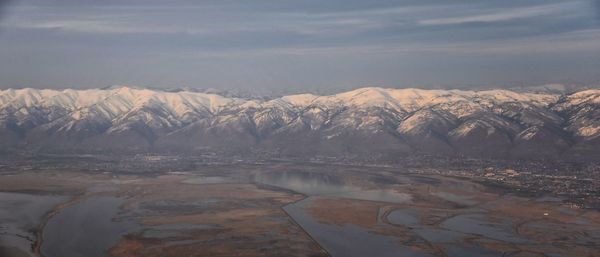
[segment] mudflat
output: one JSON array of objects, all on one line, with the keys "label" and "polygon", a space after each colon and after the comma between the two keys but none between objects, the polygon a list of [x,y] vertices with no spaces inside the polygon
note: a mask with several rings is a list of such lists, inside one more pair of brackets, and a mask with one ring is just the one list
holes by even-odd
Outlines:
[{"label": "mudflat", "polygon": [[171,172],[129,175],[107,172],[23,171],[0,176],[0,254],[10,257],[33,256],[55,257],[74,256],[335,256],[482,256],[596,256],[600,249],[600,211],[591,209],[581,209],[563,202],[557,196],[516,194],[507,189],[486,186],[477,182],[448,176],[415,174],[386,168],[321,165],[293,164],[215,167],[208,166],[185,172]]}]

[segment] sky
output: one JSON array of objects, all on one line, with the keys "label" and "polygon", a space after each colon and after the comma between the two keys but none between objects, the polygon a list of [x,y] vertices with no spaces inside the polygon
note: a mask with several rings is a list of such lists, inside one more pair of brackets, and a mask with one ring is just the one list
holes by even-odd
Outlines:
[{"label": "sky", "polygon": [[91,88],[115,85],[130,85],[171,88],[177,87],[258,90],[322,91],[355,88],[364,86],[437,88],[442,87],[507,87],[553,83],[598,83],[600,79],[600,0],[371,0],[203,0],[199,1],[109,0],[102,1],[84,0],[0,0],[0,88],[30,87],[41,88]]}]

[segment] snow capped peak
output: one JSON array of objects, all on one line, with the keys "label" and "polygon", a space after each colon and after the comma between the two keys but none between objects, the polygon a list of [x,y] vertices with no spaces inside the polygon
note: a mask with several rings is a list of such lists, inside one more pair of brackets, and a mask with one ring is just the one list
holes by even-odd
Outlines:
[{"label": "snow capped peak", "polygon": [[118,85],[113,85],[106,87],[100,89],[103,90],[118,90],[122,89],[129,90],[143,90],[147,88],[133,85],[122,85],[116,84]]},{"label": "snow capped peak", "polygon": [[301,94],[285,96],[281,97],[281,100],[295,106],[307,106],[314,102],[314,101],[321,96],[306,93],[308,94]]},{"label": "snow capped peak", "polygon": [[[327,96],[321,96],[310,94],[301,94],[285,96],[271,100],[248,100],[226,97],[216,94],[186,91],[168,92],[130,86],[122,86],[119,85],[101,89],[73,90],[75,89],[55,90],[26,88],[22,89],[9,89],[0,91],[0,107],[5,108],[9,106],[15,109],[37,107],[58,107],[73,111],[81,109],[102,106],[110,107],[110,112],[117,112],[143,108],[152,105],[162,105],[178,117],[200,109],[212,112],[217,112],[224,107],[232,105],[250,107],[279,105],[285,108],[291,107],[302,108],[312,105],[319,105],[332,108],[336,106],[352,106],[361,108],[376,107],[393,109],[400,112],[412,112],[420,109],[438,105],[461,103],[468,105],[473,109],[483,105],[489,106],[500,103],[517,102],[543,106],[556,101],[559,96],[550,94],[518,93],[506,90],[469,91],[459,90],[428,90],[411,88],[399,89],[372,87],[361,88],[350,91]],[[587,90],[568,96],[576,101],[600,101],[597,90]]]},{"label": "snow capped peak", "polygon": [[598,89],[589,89],[591,90],[586,90],[578,92],[572,94],[567,97],[571,104],[578,104],[585,103],[596,104],[600,104],[600,90]]},{"label": "snow capped peak", "polygon": [[[375,106],[411,110],[415,110],[427,106],[450,102],[483,100],[494,103],[515,102],[525,102],[535,104],[544,105],[557,99],[559,95],[549,94],[519,93],[507,90],[470,91],[460,90],[431,90],[411,88],[399,89],[372,87],[367,87],[328,96],[320,96],[312,94],[303,94],[289,95],[274,99],[295,106],[307,106],[315,103],[327,105],[340,105],[366,107]],[[0,91],[0,103],[3,107],[8,104],[18,107],[64,105],[74,109],[90,106],[108,99],[119,99],[134,106],[152,101],[167,102],[180,105],[186,102],[193,105],[201,105],[213,109],[233,103],[242,104],[249,100],[221,96],[217,94],[186,91],[169,92],[136,87],[119,85],[101,89],[90,89],[78,90],[70,89],[60,90],[26,88],[22,89],[8,89]],[[569,96],[574,99],[580,99],[586,96],[593,97],[598,95],[598,90],[585,90]],[[253,100],[260,102],[268,102],[263,100]]]},{"label": "snow capped peak", "polygon": [[[591,142],[600,136],[600,90],[586,90],[570,94],[536,93],[521,93],[509,90],[430,90],[411,88],[402,89],[367,87],[330,95],[298,94],[269,99],[244,99],[191,90],[165,91],[127,86],[114,86],[109,88],[77,90],[73,89],[56,90],[27,88],[0,90],[0,129],[6,128],[28,139],[30,134],[36,135],[34,141],[57,134],[78,139],[90,137],[133,136],[132,140],[148,140],[147,145],[163,140],[190,145],[224,142],[222,137],[257,143],[265,141],[277,145],[270,137],[288,138],[294,146],[293,135],[303,139],[307,136],[339,140],[351,136],[382,139],[381,144],[394,144],[403,138],[414,144],[446,145],[446,149],[453,149],[463,145],[473,144],[482,149],[498,147],[505,154],[514,142],[526,142],[527,148],[551,136],[563,148],[574,142]],[[78,137],[71,137],[69,133],[84,133]]]},{"label": "snow capped peak", "polygon": [[362,88],[347,92],[338,94],[333,97],[342,102],[349,103],[353,105],[360,106],[387,106],[391,105],[399,108],[398,102],[390,93],[390,89],[386,89],[374,87],[368,87],[366,88]]}]

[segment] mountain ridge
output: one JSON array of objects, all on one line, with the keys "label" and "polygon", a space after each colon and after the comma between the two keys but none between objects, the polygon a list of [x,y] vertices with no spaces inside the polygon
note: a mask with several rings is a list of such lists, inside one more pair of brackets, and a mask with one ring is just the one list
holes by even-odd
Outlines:
[{"label": "mountain ridge", "polygon": [[267,99],[249,99],[223,96],[218,94],[187,91],[164,91],[121,86],[101,89],[69,89],[59,90],[26,88],[0,90],[0,145],[7,151],[71,152],[158,152],[165,151],[191,153],[202,151],[249,152],[259,151],[282,155],[310,157],[314,155],[393,156],[420,154],[501,158],[550,158],[589,159],[598,158],[600,151],[600,90],[590,89],[569,93],[527,93],[501,89],[485,90],[396,89],[375,87],[366,87],[331,95],[297,94]]}]

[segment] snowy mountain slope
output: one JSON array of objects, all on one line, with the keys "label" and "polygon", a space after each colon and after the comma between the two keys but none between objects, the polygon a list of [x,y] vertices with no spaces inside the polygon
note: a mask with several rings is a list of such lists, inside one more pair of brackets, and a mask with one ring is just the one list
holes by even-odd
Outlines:
[{"label": "snowy mountain slope", "polygon": [[158,151],[188,152],[235,149],[240,152],[247,152],[251,149],[284,154],[308,155],[383,154],[387,155],[406,154],[461,155],[483,157],[537,157],[544,158],[561,155],[582,158],[596,158],[600,152],[600,90],[588,90],[562,95],[550,93],[522,93],[506,90],[491,90],[483,91],[362,88],[333,95],[321,96],[310,94],[291,95],[267,100],[232,98],[215,94],[189,91],[170,92],[128,87],[112,87],[105,89],[78,90],[16,89],[0,90],[0,144],[4,149],[47,151],[124,151],[135,152]]}]

